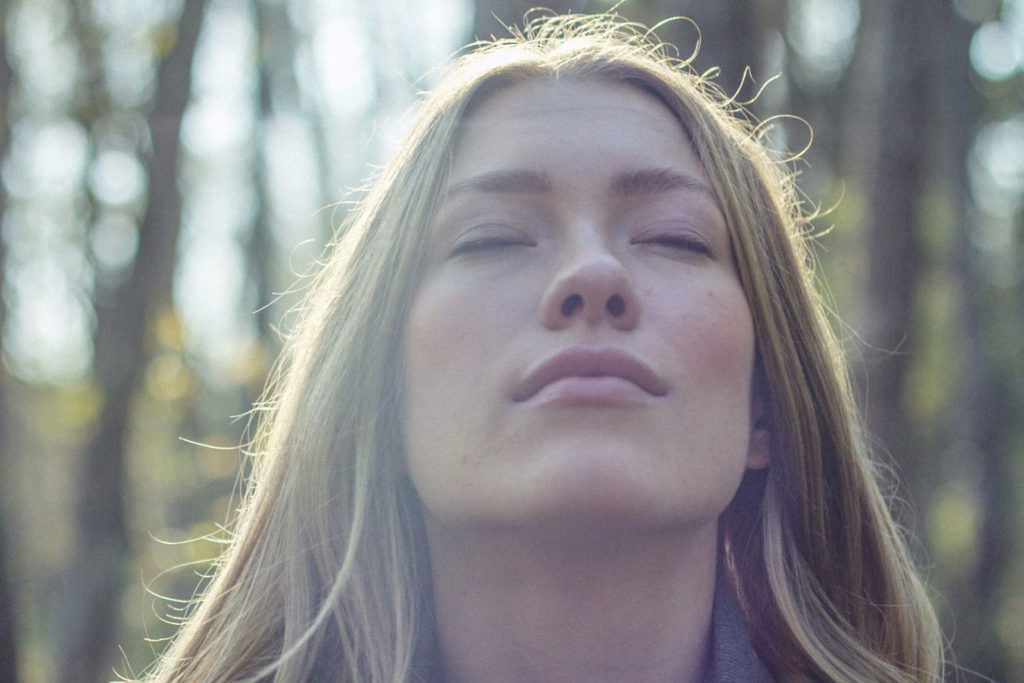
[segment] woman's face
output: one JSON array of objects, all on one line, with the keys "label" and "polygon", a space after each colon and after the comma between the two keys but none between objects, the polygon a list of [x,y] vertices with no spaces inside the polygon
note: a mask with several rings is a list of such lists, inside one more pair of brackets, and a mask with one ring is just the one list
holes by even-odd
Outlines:
[{"label": "woman's face", "polygon": [[751,316],[739,282],[724,221],[700,161],[677,118],[658,99],[622,83],[537,81],[504,88],[484,101],[462,125],[446,195],[431,230],[429,264],[412,304],[404,336],[404,433],[408,469],[430,526],[458,527],[508,525],[519,528],[599,526],[594,528],[671,527],[714,524],[734,494],[746,468],[767,465],[767,439],[752,427],[758,402],[752,395],[754,344]]}]

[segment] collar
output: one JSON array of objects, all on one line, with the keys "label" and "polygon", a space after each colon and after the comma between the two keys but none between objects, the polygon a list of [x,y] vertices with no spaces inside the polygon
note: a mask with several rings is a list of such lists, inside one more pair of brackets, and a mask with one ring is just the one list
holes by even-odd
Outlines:
[{"label": "collar", "polygon": [[[774,679],[754,651],[749,641],[745,624],[735,597],[719,578],[716,582],[712,613],[712,629],[709,653],[709,665],[705,683],[774,683]],[[441,683],[445,680],[439,657],[430,658],[425,675],[413,676],[412,680],[422,680]]]},{"label": "collar", "polygon": [[710,660],[707,678],[708,683],[772,683],[774,680],[764,664],[759,660],[750,643],[741,612],[735,598],[720,578],[716,583],[712,617],[712,629],[710,649]]}]

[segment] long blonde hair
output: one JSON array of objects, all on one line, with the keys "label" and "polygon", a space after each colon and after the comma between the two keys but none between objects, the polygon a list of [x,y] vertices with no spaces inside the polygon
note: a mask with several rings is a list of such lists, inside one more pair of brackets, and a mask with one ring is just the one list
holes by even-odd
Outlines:
[{"label": "long blonde hair", "polygon": [[805,219],[786,168],[773,160],[754,126],[737,105],[638,27],[612,15],[535,17],[521,35],[473,47],[424,98],[409,132],[365,199],[354,209],[303,304],[302,323],[290,340],[261,405],[252,479],[232,540],[196,607],[150,676],[159,681],[281,680],[407,681],[428,678],[437,659],[425,542],[418,502],[402,467],[400,354],[407,308],[420,276],[427,232],[444,187],[460,122],[477,102],[510,83],[530,79],[614,80],[654,93],[678,116],[691,136],[724,213],[757,338],[758,371],[772,434],[771,465],[766,471],[749,472],[721,522],[721,570],[739,600],[756,651],[777,678],[849,681],[933,681],[943,677],[942,643],[935,616],[880,488],[859,427],[843,357],[813,286]]}]

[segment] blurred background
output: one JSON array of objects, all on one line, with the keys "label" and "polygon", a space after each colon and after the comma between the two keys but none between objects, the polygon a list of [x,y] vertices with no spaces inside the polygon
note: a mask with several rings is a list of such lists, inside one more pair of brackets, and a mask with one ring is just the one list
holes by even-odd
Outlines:
[{"label": "blurred background", "polygon": [[[288,320],[296,278],[308,272],[354,194],[403,129],[407,110],[453,52],[475,36],[500,35],[534,3],[486,0],[0,0],[0,170],[2,368],[0,387],[0,681],[104,681],[143,670],[174,628],[166,622],[193,591],[204,562],[216,554],[244,460],[237,447]],[[1021,487],[1024,473],[1024,0],[629,0],[618,8],[627,18],[652,24],[677,14],[694,18],[703,36],[696,68],[721,67],[717,83],[744,101],[766,86],[750,107],[759,117],[792,113],[774,122],[770,137],[780,150],[810,149],[795,163],[808,207],[819,207],[817,259],[836,310],[876,449],[898,478],[896,513],[912,537],[964,680],[1024,681],[1024,559]],[[658,32],[688,55],[698,42],[693,24],[675,21]],[[611,2],[546,2],[555,10],[601,12]]]}]

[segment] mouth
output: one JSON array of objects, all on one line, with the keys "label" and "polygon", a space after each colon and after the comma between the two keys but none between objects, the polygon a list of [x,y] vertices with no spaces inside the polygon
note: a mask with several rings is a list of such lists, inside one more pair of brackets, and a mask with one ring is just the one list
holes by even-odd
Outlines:
[{"label": "mouth", "polygon": [[529,400],[550,384],[569,378],[617,378],[629,382],[654,397],[664,396],[667,392],[667,387],[651,368],[629,353],[613,347],[578,347],[565,349],[542,361],[528,372],[523,380],[517,384],[512,396],[514,402],[521,402]]}]

